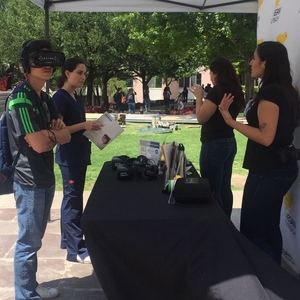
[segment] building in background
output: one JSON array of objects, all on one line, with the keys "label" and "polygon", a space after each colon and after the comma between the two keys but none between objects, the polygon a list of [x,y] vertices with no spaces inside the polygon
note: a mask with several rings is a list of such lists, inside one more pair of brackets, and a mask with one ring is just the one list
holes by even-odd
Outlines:
[{"label": "building in background", "polygon": [[[196,73],[188,77],[183,78],[178,81],[172,81],[169,86],[172,94],[170,99],[175,99],[182,91],[185,85],[188,89],[189,88],[195,85],[202,85],[202,83],[205,87],[208,83],[212,84],[210,80],[209,71],[203,68],[199,68]],[[150,93],[150,97],[151,101],[162,100],[163,98],[163,90],[165,86],[161,77],[153,77],[148,84]],[[143,101],[143,90],[142,83],[138,79],[133,82],[133,87],[136,93],[136,101],[142,103]],[[194,99],[194,95],[192,93],[188,93],[188,99]]]}]

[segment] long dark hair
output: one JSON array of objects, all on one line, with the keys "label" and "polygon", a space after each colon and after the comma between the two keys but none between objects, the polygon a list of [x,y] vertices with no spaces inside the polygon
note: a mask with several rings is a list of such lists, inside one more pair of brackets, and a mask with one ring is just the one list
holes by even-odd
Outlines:
[{"label": "long dark hair", "polygon": [[283,91],[286,96],[286,100],[290,102],[294,108],[294,117],[293,124],[297,127],[299,123],[299,97],[297,92],[292,84],[293,80],[291,74],[290,63],[288,57],[288,53],[286,47],[282,44],[278,42],[272,41],[265,41],[257,46],[256,50],[260,61],[265,62],[265,68],[263,77],[261,78],[260,91],[267,85],[271,84],[275,84],[279,89]]},{"label": "long dark hair", "polygon": [[287,85],[292,85],[292,78],[290,70],[290,63],[288,57],[287,49],[281,43],[272,41],[267,41],[258,45],[256,50],[259,57],[262,62],[265,62],[265,69],[263,77],[261,86],[274,83],[282,84]]},{"label": "long dark hair", "polygon": [[216,74],[216,82],[217,86],[218,84],[226,86],[230,92],[234,95],[234,100],[240,110],[244,108],[245,107],[245,103],[244,96],[239,79],[238,78],[235,70],[231,62],[225,58],[221,57],[220,57],[218,58],[217,58],[213,61],[212,62],[209,67],[210,71]]},{"label": "long dark hair", "polygon": [[69,71],[72,72],[76,69],[79,64],[84,64],[85,66],[85,62],[82,59],[78,58],[70,58],[65,61],[63,66],[61,69],[61,75],[58,79],[57,77],[57,86],[58,88],[62,88],[64,84],[67,80],[67,78],[65,74],[65,71]]}]

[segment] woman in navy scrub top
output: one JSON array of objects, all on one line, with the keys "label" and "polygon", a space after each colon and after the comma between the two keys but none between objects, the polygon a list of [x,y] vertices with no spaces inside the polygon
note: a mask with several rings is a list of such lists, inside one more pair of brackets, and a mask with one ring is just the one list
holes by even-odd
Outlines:
[{"label": "woman in navy scrub top", "polygon": [[55,162],[59,165],[61,171],[63,183],[63,196],[61,208],[61,248],[67,250],[67,260],[73,262],[90,263],[90,258],[84,241],[80,223],[83,210],[83,195],[87,165],[90,165],[91,142],[82,134],[86,130],[100,130],[101,126],[97,123],[92,121],[86,121],[84,105],[76,94],[75,90],[83,85],[86,78],[86,68],[85,64],[81,59],[75,58],[71,58],[67,60],[62,68],[62,73],[57,82],[59,89],[54,95],[53,99],[56,105],[59,116],[65,123],[71,134],[71,139],[70,143],[63,145],[57,145]]}]

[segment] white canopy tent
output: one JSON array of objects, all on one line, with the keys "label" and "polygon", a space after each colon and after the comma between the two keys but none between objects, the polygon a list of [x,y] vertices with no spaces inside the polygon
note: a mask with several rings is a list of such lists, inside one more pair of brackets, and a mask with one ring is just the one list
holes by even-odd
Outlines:
[{"label": "white canopy tent", "polygon": [[258,0],[180,0],[182,1],[174,0],[30,0],[34,3],[45,10],[53,11],[76,12],[204,12],[251,13],[257,13],[258,9]]},{"label": "white canopy tent", "polygon": [[174,0],[29,0],[45,10],[45,38],[49,40],[49,11],[74,12],[213,12],[236,13],[258,13],[258,0],[180,0],[182,1]]}]

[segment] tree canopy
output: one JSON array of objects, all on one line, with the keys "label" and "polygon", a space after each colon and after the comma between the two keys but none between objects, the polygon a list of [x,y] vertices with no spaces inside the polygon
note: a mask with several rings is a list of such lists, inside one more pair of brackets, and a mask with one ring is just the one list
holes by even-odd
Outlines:
[{"label": "tree canopy", "polygon": [[[72,57],[80,57],[86,62],[88,71],[86,83],[88,90],[87,99],[91,100],[94,84],[100,84],[102,91],[104,103],[108,103],[107,94],[107,82],[112,78],[127,80],[131,78],[139,78],[146,86],[153,76],[175,80],[192,75],[199,66],[208,66],[213,59],[219,56],[225,57],[234,63],[240,74],[249,74],[248,60],[256,45],[256,15],[252,14],[190,13],[76,13],[50,12],[50,40],[56,49],[64,52],[67,58]],[[14,0],[0,0],[1,17],[0,22],[0,52],[0,71],[4,71],[7,66],[13,67],[15,74],[22,75],[17,71],[18,57],[21,46],[26,40],[34,38],[38,39],[45,38],[44,11],[27,0],[22,1]],[[53,77],[59,76],[58,70]]]}]

